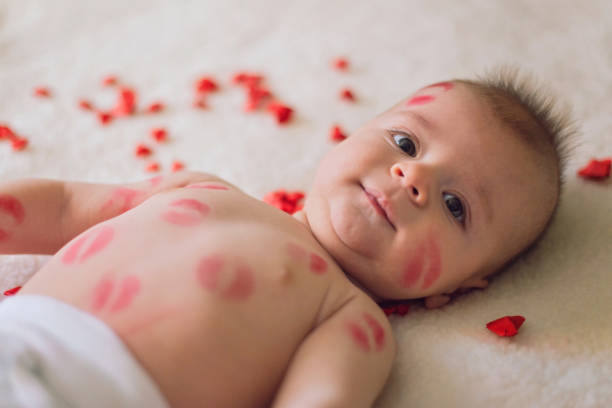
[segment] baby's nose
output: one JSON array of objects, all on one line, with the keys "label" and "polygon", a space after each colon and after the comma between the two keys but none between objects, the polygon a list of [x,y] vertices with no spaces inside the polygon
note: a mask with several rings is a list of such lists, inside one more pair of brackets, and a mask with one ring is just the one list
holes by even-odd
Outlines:
[{"label": "baby's nose", "polygon": [[430,176],[424,166],[419,166],[412,164],[407,164],[395,163],[391,169],[391,175],[393,178],[398,180],[407,191],[411,201],[418,207],[422,207],[427,204],[429,192],[429,181]]}]

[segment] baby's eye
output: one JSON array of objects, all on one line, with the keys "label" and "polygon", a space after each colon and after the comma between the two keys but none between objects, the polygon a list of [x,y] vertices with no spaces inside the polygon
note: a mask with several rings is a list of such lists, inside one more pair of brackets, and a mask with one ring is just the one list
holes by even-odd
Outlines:
[{"label": "baby's eye", "polygon": [[461,200],[456,196],[452,194],[448,193],[444,193],[443,196],[446,205],[453,217],[463,224],[465,221],[465,212]]},{"label": "baby's eye", "polygon": [[396,145],[411,157],[416,157],[416,146],[412,139],[407,134],[399,132],[393,132],[392,136]]}]

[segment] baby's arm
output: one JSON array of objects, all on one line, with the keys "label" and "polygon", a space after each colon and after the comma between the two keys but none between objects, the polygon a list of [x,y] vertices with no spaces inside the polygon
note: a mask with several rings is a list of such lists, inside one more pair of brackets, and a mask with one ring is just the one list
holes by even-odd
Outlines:
[{"label": "baby's arm", "polygon": [[74,237],[97,223],[110,219],[138,205],[148,198],[155,194],[195,182],[221,180],[215,176],[205,173],[181,171],[158,178],[127,184],[103,184],[43,179],[19,179],[0,183],[0,254],[53,254]]},{"label": "baby's arm", "polygon": [[358,408],[370,408],[386,381],[391,369],[396,347],[388,320],[385,316],[374,304],[363,299],[355,298],[315,329],[304,341],[295,354],[277,394],[272,408],[341,408],[345,407]]}]

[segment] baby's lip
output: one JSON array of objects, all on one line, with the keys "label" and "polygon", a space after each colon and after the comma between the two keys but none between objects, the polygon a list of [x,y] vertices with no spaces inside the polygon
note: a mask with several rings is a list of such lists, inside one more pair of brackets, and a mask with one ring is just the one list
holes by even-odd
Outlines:
[{"label": "baby's lip", "polygon": [[361,186],[369,200],[373,203],[375,207],[386,219],[394,230],[397,230],[392,220],[392,210],[389,201],[383,193],[376,189],[371,187],[366,187],[362,185]]}]

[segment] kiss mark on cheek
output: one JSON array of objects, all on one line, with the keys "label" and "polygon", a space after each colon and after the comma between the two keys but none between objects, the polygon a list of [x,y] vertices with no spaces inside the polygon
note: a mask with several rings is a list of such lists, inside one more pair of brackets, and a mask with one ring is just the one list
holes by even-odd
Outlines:
[{"label": "kiss mark on cheek", "polygon": [[[75,262],[81,253],[79,260],[80,264],[103,249],[111,242],[114,236],[114,228],[110,226],[104,226],[92,231],[88,231],[83,234],[71,244],[69,246],[61,259],[64,264],[69,265]],[[87,248],[82,252],[81,250],[85,243],[93,236],[93,240]]]},{"label": "kiss mark on cheek", "polygon": [[422,289],[427,289],[433,285],[439,278],[441,273],[441,258],[439,246],[433,237],[429,239],[427,250],[427,255],[429,263],[423,283]]},{"label": "kiss mark on cheek", "polygon": [[356,345],[362,350],[367,352],[370,351],[370,345],[369,338],[365,330],[358,324],[354,322],[347,322],[346,329]]},{"label": "kiss mark on cheek", "polygon": [[110,210],[115,214],[119,215],[131,209],[142,202],[147,197],[145,192],[127,188],[118,188],[112,192],[111,196],[103,205],[100,209],[101,212],[105,212]]},{"label": "kiss mark on cheek", "polygon": [[421,276],[423,268],[423,247],[424,246],[420,245],[415,252],[412,259],[410,259],[406,265],[402,274],[401,275],[401,286],[407,288],[411,288],[415,286],[418,282]]},{"label": "kiss mark on cheek", "polygon": [[408,106],[418,105],[422,105],[431,102],[436,99],[435,98],[435,97],[431,95],[421,95],[413,97],[405,104]]},{"label": "kiss mark on cheek", "polygon": [[206,182],[207,183],[196,183],[188,185],[184,188],[195,188],[193,189],[200,188],[204,189],[221,190],[228,190],[230,189],[226,186],[218,184],[214,184]]},{"label": "kiss mark on cheek", "polygon": [[25,217],[25,210],[23,206],[20,201],[16,198],[10,195],[0,195],[0,212],[4,212],[8,214],[14,218],[16,224],[20,224],[24,221]]},{"label": "kiss mark on cheek", "polygon": [[170,209],[163,213],[161,217],[166,221],[173,224],[183,226],[190,226],[195,225],[202,221],[210,211],[210,207],[207,205],[195,199],[179,199],[170,204],[171,207],[175,207],[178,209]]}]

